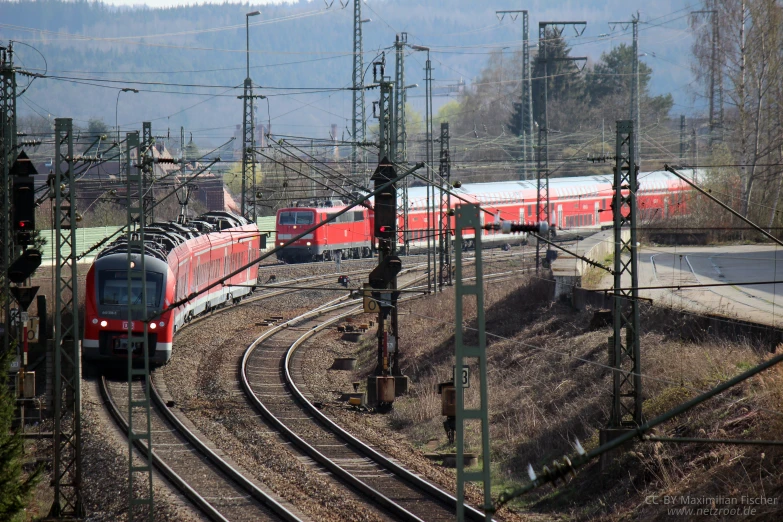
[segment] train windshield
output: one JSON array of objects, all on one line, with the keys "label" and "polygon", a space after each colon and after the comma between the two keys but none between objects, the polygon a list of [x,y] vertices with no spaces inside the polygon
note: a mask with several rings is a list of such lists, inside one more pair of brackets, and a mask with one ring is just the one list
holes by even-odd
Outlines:
[{"label": "train windshield", "polygon": [[314,223],[314,213],[306,211],[282,211],[279,216],[279,225],[309,225]]},{"label": "train windshield", "polygon": [[[117,305],[142,304],[142,278],[134,278],[132,282],[130,296],[128,291],[127,270],[103,270],[99,272],[98,295],[100,305]],[[163,285],[163,273],[146,271],[146,306],[151,307],[157,307],[160,301]]]}]

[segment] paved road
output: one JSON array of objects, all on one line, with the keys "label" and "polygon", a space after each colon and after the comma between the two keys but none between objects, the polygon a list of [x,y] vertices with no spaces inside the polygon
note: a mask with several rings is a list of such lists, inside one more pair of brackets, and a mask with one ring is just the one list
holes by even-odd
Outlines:
[{"label": "paved road", "polygon": [[[641,295],[670,306],[686,308],[699,313],[706,312],[766,324],[783,327],[783,248],[768,246],[724,246],[720,247],[647,247],[642,249],[639,267],[639,287],[728,283],[732,285],[696,289],[688,288],[669,290],[640,290]],[[759,284],[757,283],[781,281],[777,284]]]}]

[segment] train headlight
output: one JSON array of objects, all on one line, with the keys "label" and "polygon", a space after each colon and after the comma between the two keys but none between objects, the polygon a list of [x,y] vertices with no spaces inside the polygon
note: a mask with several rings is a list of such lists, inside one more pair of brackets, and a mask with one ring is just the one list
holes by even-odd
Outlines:
[{"label": "train headlight", "polygon": [[107,328],[108,322],[106,320],[102,320],[101,322],[100,320],[100,326],[105,328],[106,326]]},{"label": "train headlight", "polygon": [[92,324],[98,324],[98,320],[97,318],[93,318],[92,320]]},{"label": "train headlight", "polygon": [[311,242],[308,241],[306,244],[307,246],[311,246]]},{"label": "train headlight", "polygon": [[156,323],[152,322],[149,325],[149,329],[153,330],[156,329],[157,326]]}]

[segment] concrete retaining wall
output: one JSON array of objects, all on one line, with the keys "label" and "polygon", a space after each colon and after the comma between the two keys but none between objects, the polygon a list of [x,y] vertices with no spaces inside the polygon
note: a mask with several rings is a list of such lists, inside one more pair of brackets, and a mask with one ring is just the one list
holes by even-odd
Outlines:
[{"label": "concrete retaining wall", "polygon": [[[581,259],[568,254],[562,251],[558,251],[558,257],[552,264],[552,271],[555,282],[554,298],[572,300],[575,288],[581,287],[583,277],[590,265]],[[602,263],[607,256],[614,254],[614,230],[606,230],[597,233],[570,247],[568,249],[581,256],[596,262]],[[623,240],[628,241],[630,237],[630,230],[625,228],[622,232]]]}]

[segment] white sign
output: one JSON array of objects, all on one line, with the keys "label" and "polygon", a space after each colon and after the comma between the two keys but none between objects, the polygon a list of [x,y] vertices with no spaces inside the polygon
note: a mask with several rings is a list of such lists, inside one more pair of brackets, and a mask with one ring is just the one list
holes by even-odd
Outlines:
[{"label": "white sign", "polygon": [[457,380],[456,364],[453,368],[453,373],[455,385],[457,382],[461,382],[463,388],[470,388],[470,376],[469,367],[465,366],[462,367],[461,378]]}]

